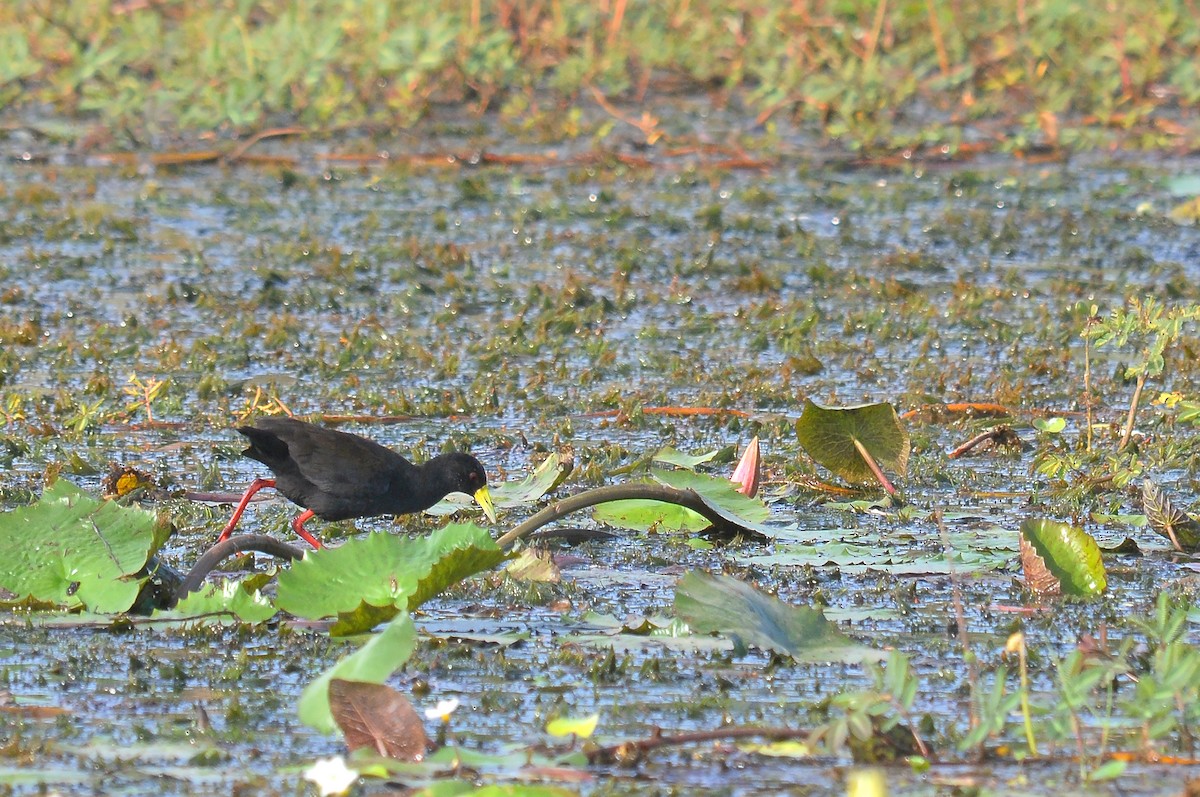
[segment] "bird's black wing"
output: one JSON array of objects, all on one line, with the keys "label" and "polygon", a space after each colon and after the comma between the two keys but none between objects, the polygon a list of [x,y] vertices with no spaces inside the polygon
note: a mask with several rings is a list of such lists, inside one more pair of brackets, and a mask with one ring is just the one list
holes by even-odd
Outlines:
[{"label": "bird's black wing", "polygon": [[[378,506],[385,501],[397,475],[415,469],[410,462],[395,452],[366,438],[286,418],[260,418],[255,429],[286,445],[286,455],[280,458],[278,445],[265,444],[243,430],[254,443],[247,455],[264,462],[275,471],[279,490],[293,500],[311,509],[323,518],[334,519],[383,513]],[[272,461],[258,453],[275,456]]]}]

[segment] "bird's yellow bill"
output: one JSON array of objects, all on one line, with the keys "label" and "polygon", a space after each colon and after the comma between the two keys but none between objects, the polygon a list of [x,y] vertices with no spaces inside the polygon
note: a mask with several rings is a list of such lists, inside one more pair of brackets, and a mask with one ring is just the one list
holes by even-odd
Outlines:
[{"label": "bird's yellow bill", "polygon": [[485,485],[475,492],[473,497],[482,509],[485,515],[491,523],[496,523],[497,519],[494,506],[492,501],[488,487]]}]

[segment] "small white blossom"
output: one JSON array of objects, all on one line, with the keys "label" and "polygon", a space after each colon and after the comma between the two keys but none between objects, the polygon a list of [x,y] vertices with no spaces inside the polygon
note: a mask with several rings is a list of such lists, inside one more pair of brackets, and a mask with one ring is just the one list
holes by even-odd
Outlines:
[{"label": "small white blossom", "polygon": [[448,721],[450,714],[454,712],[460,705],[460,701],[454,697],[450,699],[439,701],[435,707],[425,709],[424,713],[427,719],[440,719],[444,721]]},{"label": "small white blossom", "polygon": [[321,797],[328,797],[345,794],[358,778],[359,772],[347,767],[344,759],[340,755],[328,758],[319,759],[303,773],[303,777],[317,786]]}]

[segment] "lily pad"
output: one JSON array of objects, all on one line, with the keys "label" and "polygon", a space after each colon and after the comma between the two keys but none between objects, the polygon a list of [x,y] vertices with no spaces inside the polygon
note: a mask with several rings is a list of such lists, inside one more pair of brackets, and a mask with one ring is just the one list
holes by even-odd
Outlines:
[{"label": "lily pad", "polygon": [[552,453],[520,481],[499,484],[491,491],[494,504],[499,507],[515,507],[529,504],[539,499],[559,484],[572,469],[572,463],[568,461],[564,462],[558,453]]},{"label": "lily pad", "polygon": [[560,717],[550,721],[547,725],[546,730],[549,735],[556,737],[577,736],[581,738],[590,738],[598,725],[599,717],[598,713],[583,717],[574,718],[570,717]]},{"label": "lily pad", "polygon": [[1053,417],[1049,418],[1036,418],[1032,421],[1032,425],[1039,431],[1050,434],[1060,434],[1066,427],[1066,419],[1061,417]]},{"label": "lily pad", "polygon": [[298,702],[298,711],[301,721],[319,731],[333,734],[338,729],[330,707],[329,686],[333,678],[372,683],[382,683],[408,660],[415,648],[417,636],[411,617],[406,613],[397,617],[355,652],[340,660],[305,688]]},{"label": "lily pad", "polygon": [[[524,506],[534,502],[556,487],[572,469],[572,463],[564,461],[557,453],[552,453],[520,481],[503,483],[489,489],[494,506],[501,508],[510,508]],[[425,512],[435,516],[445,516],[474,505],[474,499],[464,494],[452,493]]]},{"label": "lily pad", "polygon": [[155,517],[151,512],[93,498],[68,481],[61,479],[47,489],[36,504],[7,513],[0,523],[0,586],[16,595],[71,608],[83,606],[96,613],[116,613],[128,610],[138,595],[140,580],[134,576],[145,565],[153,545]]},{"label": "lily pad", "polygon": [[1180,174],[1169,178],[1166,182],[1166,186],[1168,190],[1172,195],[1177,197],[1186,196],[1200,196],[1200,174]]},{"label": "lily pad", "polygon": [[698,455],[690,455],[668,446],[659,450],[653,457],[653,461],[675,466],[693,471],[699,465],[710,461],[719,453],[720,449]]},{"label": "lily pad", "polygon": [[1028,519],[1021,524],[1021,560],[1027,583],[1036,592],[1044,594],[1063,594],[1079,596],[1094,596],[1102,594],[1107,588],[1106,575],[1099,547],[1093,538],[1080,528],[1048,519]]},{"label": "lily pad", "polygon": [[267,621],[277,613],[276,609],[258,589],[247,589],[242,582],[226,578],[220,584],[208,583],[201,590],[188,593],[172,610],[155,612],[154,619],[169,619],[193,617],[199,620],[237,619],[249,623],[259,623]]},{"label": "lily pad", "polygon": [[280,609],[301,617],[314,619],[339,615],[342,621],[331,630],[336,634],[348,634],[368,629],[406,609],[413,609],[448,587],[475,573],[492,568],[506,558],[486,530],[472,524],[451,524],[427,537],[413,539],[380,532],[349,541],[338,547],[311,552],[279,576],[277,604]]},{"label": "lily pad", "polygon": [[902,475],[906,475],[909,452],[909,436],[890,403],[878,403],[840,408],[825,407],[806,399],[804,410],[796,425],[797,436],[802,447],[818,463],[845,480],[854,483],[866,483],[877,478],[858,447],[863,447],[875,461]]},{"label": "lily pad", "polygon": [[[730,524],[751,532],[771,536],[772,531],[763,524],[770,516],[770,509],[761,501],[741,494],[736,485],[725,479],[683,470],[653,469],[650,475],[655,481],[678,490],[691,490],[698,494],[705,503]],[[647,499],[630,499],[608,502],[597,506],[592,512],[596,520],[625,528],[644,530],[654,527],[670,530],[698,531],[711,526],[710,521],[686,507]]]},{"label": "lily pad", "polygon": [[336,723],[343,732],[347,747],[352,751],[364,748],[374,750],[380,754],[403,761],[419,760],[425,755],[429,742],[420,717],[407,697],[392,687],[385,684],[332,678],[329,684],[330,709]]},{"label": "lily pad", "polygon": [[675,595],[675,612],[696,631],[702,633],[715,632],[761,649],[780,653],[802,662],[840,662],[853,663],[883,660],[887,654],[856,642],[844,634],[817,608],[791,606],[735,578],[691,571],[680,580]]}]

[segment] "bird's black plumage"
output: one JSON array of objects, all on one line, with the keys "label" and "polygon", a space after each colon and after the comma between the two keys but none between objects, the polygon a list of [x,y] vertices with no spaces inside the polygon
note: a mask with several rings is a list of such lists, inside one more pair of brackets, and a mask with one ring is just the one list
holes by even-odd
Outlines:
[{"label": "bird's black plumage", "polygon": [[407,514],[427,509],[453,491],[475,496],[487,483],[486,471],[477,459],[463,452],[440,455],[419,467],[397,453],[366,438],[285,417],[269,417],[258,420],[255,426],[240,426],[237,430],[251,441],[243,454],[268,466],[275,475],[276,488],[287,498],[325,520],[339,520],[388,514]]}]

